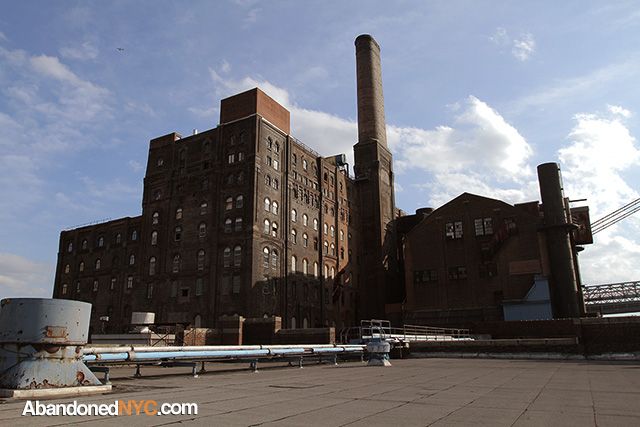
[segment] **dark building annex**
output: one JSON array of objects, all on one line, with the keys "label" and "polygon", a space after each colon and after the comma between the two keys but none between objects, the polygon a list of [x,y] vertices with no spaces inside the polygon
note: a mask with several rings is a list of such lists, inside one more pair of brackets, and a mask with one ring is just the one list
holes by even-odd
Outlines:
[{"label": "dark building annex", "polygon": [[[356,38],[358,133],[352,177],[344,153],[319,154],[290,135],[290,112],[257,88],[221,100],[219,126],[187,137],[173,133],[150,140],[142,201],[142,214],[61,232],[53,297],[92,302],[91,326],[111,332],[126,331],[133,312],[155,312],[157,323],[189,323],[196,327],[215,327],[223,316],[265,317],[280,316],[285,327],[352,326],[362,319],[380,318],[417,324],[459,324],[468,321],[580,316],[583,312],[576,244],[590,243],[586,223],[572,224],[572,213],[563,194],[558,166],[554,162],[538,167],[543,205],[536,201],[513,206],[501,201],[465,193],[436,210],[423,208],[414,215],[406,215],[395,206],[392,154],[387,147],[379,46],[370,35]],[[109,318],[106,327],[99,318]]]}]

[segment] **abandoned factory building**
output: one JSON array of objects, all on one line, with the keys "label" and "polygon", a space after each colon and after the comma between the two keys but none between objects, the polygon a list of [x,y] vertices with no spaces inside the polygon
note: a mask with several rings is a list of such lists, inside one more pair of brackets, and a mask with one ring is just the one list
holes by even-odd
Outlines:
[{"label": "abandoned factory building", "polygon": [[[536,202],[514,206],[496,200],[465,193],[436,210],[420,209],[415,215],[405,215],[395,207],[392,155],[386,141],[379,46],[371,35],[356,38],[358,142],[354,145],[355,164],[352,177],[344,153],[322,156],[290,135],[290,112],[257,88],[221,100],[219,126],[184,138],[176,132],[150,140],[140,215],[61,232],[53,297],[82,300],[93,304],[91,323],[95,331],[104,326],[99,319],[107,316],[106,332],[125,332],[131,320],[131,312],[155,312],[157,323],[191,323],[194,326],[216,327],[222,315],[240,314],[245,317],[282,316],[283,325],[290,328],[357,325],[360,319],[391,318],[396,322],[449,324],[467,320],[495,320],[523,316],[554,317],[578,316],[582,309],[574,229],[561,187],[557,164],[541,165],[539,170],[543,204]],[[540,168],[555,169],[550,177],[544,178]],[[534,289],[542,298],[534,301],[530,297]]]}]

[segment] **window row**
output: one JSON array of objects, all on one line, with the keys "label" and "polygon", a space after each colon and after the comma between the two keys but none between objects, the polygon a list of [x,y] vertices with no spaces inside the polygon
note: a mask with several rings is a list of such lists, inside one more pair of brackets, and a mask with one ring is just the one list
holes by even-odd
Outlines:
[{"label": "window row", "polygon": [[[302,273],[306,275],[310,275],[309,268],[309,261],[305,258],[302,259],[301,271],[299,270],[298,261],[296,256],[291,256],[291,273]],[[319,278],[319,266],[317,262],[313,262],[313,273],[314,277]]]},{"label": "window row", "polygon": [[267,149],[272,151],[278,154],[280,150],[280,145],[276,140],[275,143],[271,137],[268,137],[266,142],[267,146]]},{"label": "window row", "polygon": [[242,231],[243,227],[243,218],[241,217],[236,217],[234,221],[230,218],[226,218],[224,224],[224,232],[226,233],[230,233],[233,231],[237,232]]},{"label": "window row", "polygon": [[[196,266],[198,271],[203,271],[205,267],[206,259],[206,253],[204,249],[200,249],[196,256]],[[157,274],[157,260],[155,256],[151,256],[149,260],[149,268],[148,272],[150,276]],[[172,268],[172,272],[177,273],[180,271],[181,262],[181,258],[179,254],[175,254],[173,259]]]},{"label": "window row", "polygon": [[244,182],[244,172],[241,171],[236,174],[230,174],[226,176],[225,180],[225,184],[228,185],[243,184]]},{"label": "window row", "polygon": [[278,237],[278,225],[276,221],[272,222],[265,218],[264,222],[264,226],[263,230],[264,234],[270,235],[273,237]]},{"label": "window row", "polygon": [[[297,222],[298,216],[296,208],[291,210],[290,218],[292,222]],[[303,226],[308,226],[309,218],[307,214],[303,214],[302,217],[302,222]],[[313,229],[317,231],[318,229],[318,220],[314,218],[313,221]]]},{"label": "window row", "polygon": [[266,164],[269,166],[273,167],[274,170],[279,170],[279,160],[276,158],[272,158],[271,156],[267,156],[266,159]]},{"label": "window row", "polygon": [[[105,236],[98,236],[96,243],[96,248],[101,248],[105,246]],[[81,242],[80,247],[81,250],[86,250],[90,247],[87,239],[83,239]],[[122,243],[122,233],[116,233],[114,237],[114,243],[118,244]],[[138,237],[137,229],[131,232],[130,239],[132,241],[137,241]],[[74,245],[73,242],[67,242],[67,252],[72,253],[74,249]]]},{"label": "window row", "polygon": [[270,175],[265,175],[265,185],[277,190],[279,189],[279,183],[278,179],[274,177],[273,180]]},{"label": "window row", "polygon": [[264,210],[268,212],[270,212],[276,215],[278,214],[279,206],[277,201],[271,201],[268,197],[264,199]]},{"label": "window row", "polygon": [[235,267],[240,267],[242,262],[242,248],[240,245],[236,245],[232,251],[231,247],[226,247],[223,251],[223,263],[224,267],[231,267],[232,265]]},{"label": "window row", "polygon": [[320,204],[318,196],[314,195],[307,190],[302,188],[291,187],[291,194],[293,198],[312,206],[317,208]]},{"label": "window row", "polygon": [[240,151],[236,153],[229,153],[227,156],[227,163],[229,164],[233,164],[237,162],[241,162],[243,161],[245,157],[244,152]]},{"label": "window row", "polygon": [[[232,210],[234,207],[234,199],[232,196],[228,196],[225,200],[225,210]],[[243,207],[243,195],[237,195],[235,198],[235,208],[238,209]]]},{"label": "window row", "polygon": [[263,247],[263,267],[268,269],[270,265],[274,269],[278,267],[279,259],[279,255],[278,250],[274,248],[270,249],[267,247]]},{"label": "window row", "polygon": [[[133,276],[128,276],[126,280],[126,285],[125,290],[131,290],[134,284],[134,280]],[[117,278],[114,277],[110,279],[109,288],[110,292],[116,289],[117,283]],[[70,293],[69,285],[67,283],[63,283],[61,287],[61,294],[66,295]],[[94,279],[91,288],[93,292],[97,292],[99,289],[99,281]],[[81,283],[79,280],[76,284],[75,292],[80,294],[81,290]]]}]

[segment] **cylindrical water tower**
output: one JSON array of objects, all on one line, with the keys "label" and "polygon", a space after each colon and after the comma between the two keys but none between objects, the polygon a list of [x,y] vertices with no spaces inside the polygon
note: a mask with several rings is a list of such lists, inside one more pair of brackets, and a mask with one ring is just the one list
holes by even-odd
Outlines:
[{"label": "cylindrical water tower", "polygon": [[0,300],[0,388],[18,390],[100,385],[101,383],[82,361],[82,346],[87,343],[88,331],[91,309],[91,304],[83,302],[58,299],[17,298]]}]

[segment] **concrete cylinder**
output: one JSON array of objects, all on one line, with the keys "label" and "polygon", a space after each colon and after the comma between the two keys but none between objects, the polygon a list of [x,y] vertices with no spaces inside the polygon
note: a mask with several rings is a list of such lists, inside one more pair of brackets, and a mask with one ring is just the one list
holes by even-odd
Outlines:
[{"label": "concrete cylinder", "polygon": [[537,167],[544,217],[544,231],[546,238],[551,274],[551,284],[550,288],[554,318],[574,318],[580,316],[579,299],[575,266],[574,254],[570,235],[572,226],[567,216],[560,169],[558,163],[545,163]]},{"label": "concrete cylinder", "polygon": [[82,362],[82,345],[87,343],[91,304],[82,302],[58,299],[17,298],[0,300],[0,388],[13,390],[54,388],[93,385],[101,385],[96,377]]},{"label": "concrete cylinder", "polygon": [[358,121],[358,142],[365,142],[371,140],[376,140],[386,148],[386,132],[380,56],[380,47],[373,37],[367,34],[362,34],[355,39],[356,53]]}]

